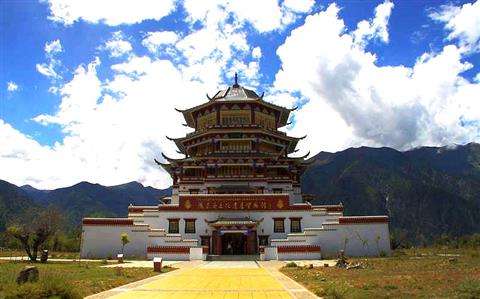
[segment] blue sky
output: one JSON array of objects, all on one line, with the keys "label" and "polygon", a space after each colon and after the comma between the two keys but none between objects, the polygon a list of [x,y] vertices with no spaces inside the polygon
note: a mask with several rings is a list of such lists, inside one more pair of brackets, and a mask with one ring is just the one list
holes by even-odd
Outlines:
[{"label": "blue sky", "polygon": [[301,106],[292,117],[293,125],[287,128],[288,133],[296,136],[309,135],[300,145],[300,152],[338,151],[351,146],[388,146],[403,150],[424,145],[445,145],[466,143],[480,140],[480,88],[480,3],[473,1],[274,1],[161,1],[105,1],[98,7],[95,1],[46,0],[42,1],[2,1],[1,10],[0,134],[0,178],[19,184],[30,184],[44,188],[64,186],[82,180],[111,184],[134,180],[159,187],[168,186],[169,177],[150,162],[163,151],[173,156],[176,149],[163,138],[166,134],[176,137],[186,133],[181,117],[173,111],[174,107],[184,108],[204,102],[206,92],[212,94],[232,81],[232,72],[239,72],[240,84],[265,92],[267,100],[286,106]]}]

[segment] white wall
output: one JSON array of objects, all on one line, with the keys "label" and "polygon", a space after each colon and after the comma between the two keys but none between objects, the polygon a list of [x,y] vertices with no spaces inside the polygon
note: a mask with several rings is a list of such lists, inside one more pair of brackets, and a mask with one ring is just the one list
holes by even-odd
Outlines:
[{"label": "white wall", "polygon": [[93,225],[84,225],[82,229],[81,258],[106,258],[111,257],[116,258],[116,255],[121,252],[122,248],[121,239],[121,234],[127,233],[131,242],[124,246],[124,257],[127,259],[133,257],[146,258],[147,234],[144,227],[126,226],[115,226]]},{"label": "white wall", "polygon": [[[81,254],[83,258],[88,257],[104,258],[110,256],[114,256],[121,251],[120,234],[128,233],[131,241],[125,248],[126,258],[133,256],[146,257],[146,246],[172,246],[195,247],[200,246],[200,235],[212,235],[212,229],[205,220],[213,221],[219,218],[240,218],[247,217],[253,220],[262,220],[257,227],[257,235],[269,235],[270,246],[307,245],[320,245],[323,258],[334,257],[344,248],[348,256],[377,256],[383,253],[390,255],[390,247],[388,223],[346,224],[338,224],[338,218],[342,213],[327,213],[319,211],[292,210],[290,211],[214,211],[210,212],[200,211],[144,211],[144,217],[134,217],[136,223],[142,223],[142,225],[128,226],[115,226],[85,225],[83,229]],[[290,234],[290,217],[302,217],[301,226],[304,233],[296,234]],[[285,233],[273,233],[274,223],[273,218],[285,217]],[[168,218],[179,218],[179,234],[168,234]],[[185,234],[185,218],[196,218],[196,234]],[[172,259],[189,260],[189,254],[162,254],[157,256],[161,256],[167,260]],[[279,259],[299,258],[301,256],[285,255],[278,255]],[[150,228],[155,230],[147,232]],[[149,254],[149,259],[154,257]]]}]

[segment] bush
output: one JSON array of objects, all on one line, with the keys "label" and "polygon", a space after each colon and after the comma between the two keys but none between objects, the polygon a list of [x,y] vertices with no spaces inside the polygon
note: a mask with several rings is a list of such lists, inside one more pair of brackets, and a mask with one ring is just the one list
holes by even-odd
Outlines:
[{"label": "bush", "polygon": [[115,267],[115,272],[116,276],[122,276],[124,275],[123,268],[121,267]]},{"label": "bush", "polygon": [[6,288],[4,294],[5,298],[30,298],[34,299],[39,298],[48,298],[55,297],[53,298],[72,299],[81,298],[80,294],[76,290],[75,288],[64,280],[58,277],[47,277],[36,283],[26,283],[21,285],[11,284]]},{"label": "bush", "polygon": [[460,284],[457,288],[457,292],[456,292],[459,298],[477,299],[480,298],[480,280],[475,280],[471,279],[473,280],[467,280]]},{"label": "bush", "polygon": [[348,291],[348,287],[345,283],[341,284],[336,284],[333,283],[329,284],[323,289],[315,292],[316,295],[322,297],[336,299],[340,299],[345,298]]},{"label": "bush", "polygon": [[289,262],[284,266],[286,267],[290,267],[288,268],[293,267],[297,267],[298,265],[294,262]]}]

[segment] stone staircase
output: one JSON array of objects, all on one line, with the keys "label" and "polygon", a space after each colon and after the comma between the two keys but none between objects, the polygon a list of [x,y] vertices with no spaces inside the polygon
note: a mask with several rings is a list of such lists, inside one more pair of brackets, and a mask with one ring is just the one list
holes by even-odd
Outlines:
[{"label": "stone staircase", "polygon": [[208,255],[207,257],[207,261],[258,261],[259,259],[259,255]]}]

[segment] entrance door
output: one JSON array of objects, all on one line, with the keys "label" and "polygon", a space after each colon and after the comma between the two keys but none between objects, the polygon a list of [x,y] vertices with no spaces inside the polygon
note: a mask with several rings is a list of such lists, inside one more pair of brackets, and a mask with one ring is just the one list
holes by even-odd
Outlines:
[{"label": "entrance door", "polygon": [[227,255],[245,255],[247,250],[246,251],[247,239],[245,235],[241,233],[224,233],[221,239],[222,239],[222,254]]}]

